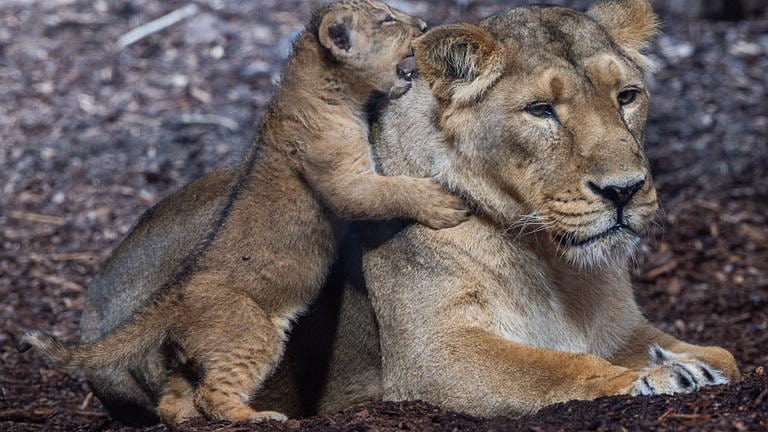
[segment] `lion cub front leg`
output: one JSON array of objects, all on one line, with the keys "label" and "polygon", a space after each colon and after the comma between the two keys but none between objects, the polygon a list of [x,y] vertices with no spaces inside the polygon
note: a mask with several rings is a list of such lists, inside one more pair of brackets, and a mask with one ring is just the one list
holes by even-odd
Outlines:
[{"label": "lion cub front leg", "polygon": [[339,187],[345,191],[332,197],[333,205],[340,216],[350,219],[388,219],[403,217],[415,220],[422,224],[434,229],[450,228],[468,219],[469,213],[463,201],[450,193],[432,179],[401,176],[386,177],[371,173],[348,175],[340,180]]},{"label": "lion cub front leg", "polygon": [[463,200],[451,193],[431,178],[417,178],[405,176],[380,176],[373,172],[367,152],[359,148],[339,154],[339,159],[329,163],[308,163],[305,176],[324,204],[328,206],[335,214],[350,220],[408,218],[435,229],[450,228],[468,219],[470,213]]}]

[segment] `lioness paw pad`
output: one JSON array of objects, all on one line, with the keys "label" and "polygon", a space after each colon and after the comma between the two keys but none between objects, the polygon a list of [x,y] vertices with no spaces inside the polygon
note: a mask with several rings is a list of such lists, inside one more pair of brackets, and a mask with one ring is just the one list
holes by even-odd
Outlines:
[{"label": "lioness paw pad", "polygon": [[649,369],[637,382],[633,391],[634,395],[648,395],[697,392],[702,386],[726,384],[730,382],[721,372],[698,360],[690,358],[685,354],[677,354],[655,345],[649,349]]}]

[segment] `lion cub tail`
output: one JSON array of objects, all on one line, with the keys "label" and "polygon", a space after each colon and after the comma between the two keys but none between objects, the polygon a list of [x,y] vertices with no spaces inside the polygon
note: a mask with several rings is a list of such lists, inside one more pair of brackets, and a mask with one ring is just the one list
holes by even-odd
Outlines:
[{"label": "lion cub tail", "polygon": [[168,337],[170,325],[168,318],[162,319],[147,319],[141,315],[119,327],[103,338],[93,342],[77,345],[66,345],[54,337],[41,330],[30,330],[22,336],[17,346],[18,352],[24,352],[34,347],[41,351],[46,356],[59,362],[70,368],[93,370],[115,367],[124,364],[132,363],[138,358],[144,355],[153,348],[159,348]]},{"label": "lion cub tail", "polygon": [[71,349],[66,346],[54,337],[40,330],[32,330],[24,334],[17,346],[18,352],[24,352],[28,350],[33,346],[37,348],[48,357],[62,363],[67,364],[71,361],[72,355]]}]

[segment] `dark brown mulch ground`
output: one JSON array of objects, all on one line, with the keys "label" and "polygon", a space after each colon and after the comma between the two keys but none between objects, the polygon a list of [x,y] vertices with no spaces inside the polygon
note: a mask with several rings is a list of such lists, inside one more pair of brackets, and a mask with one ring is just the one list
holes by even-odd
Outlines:
[{"label": "dark brown mulch ground", "polygon": [[[13,346],[24,329],[42,327],[67,340],[75,340],[84,287],[111,250],[143,210],[163,196],[201,174],[237,160],[252,137],[294,35],[317,2],[263,0],[254,2],[199,0],[196,15],[122,50],[114,42],[132,28],[190,3],[174,0],[4,0],[0,5],[0,391],[0,430],[78,430],[115,429],[78,374],[67,372],[33,354],[19,355]],[[647,148],[666,212],[661,218],[664,226],[644,245],[636,273],[638,299],[649,317],[665,330],[693,342],[721,345],[734,352],[745,374],[744,382],[684,396],[649,398],[612,398],[556,405],[525,419],[475,419],[420,403],[372,403],[332,415],[259,426],[189,423],[180,430],[477,430],[500,429],[543,430],[577,429],[768,430],[768,378],[760,366],[768,364],[768,68],[768,19],[757,14],[737,22],[701,22],[666,12],[665,32],[652,50],[660,68],[652,84],[653,100]],[[473,20],[503,8],[496,1],[455,2],[401,1],[392,3],[433,23]],[[583,7],[588,1],[560,2]]]}]

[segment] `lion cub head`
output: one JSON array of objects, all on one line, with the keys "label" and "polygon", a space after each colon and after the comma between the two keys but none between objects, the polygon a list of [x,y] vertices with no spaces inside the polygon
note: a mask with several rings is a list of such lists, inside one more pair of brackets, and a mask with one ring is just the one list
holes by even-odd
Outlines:
[{"label": "lion cub head", "polygon": [[445,146],[454,162],[446,181],[463,190],[475,204],[500,223],[527,227],[547,244],[549,249],[572,263],[586,266],[604,263],[629,253],[657,211],[657,199],[643,146],[649,97],[644,77],[651,65],[641,52],[655,32],[657,20],[646,0],[606,1],[597,2],[586,14],[565,8],[537,6],[513,9],[491,17],[476,25],[450,25],[436,28],[414,42],[418,69],[440,104],[436,120],[446,138]]},{"label": "lion cub head", "polygon": [[314,14],[310,27],[316,29],[318,41],[329,53],[350,79],[361,85],[367,84],[370,89],[385,93],[391,98],[399,97],[411,87],[411,75],[415,68],[411,45],[413,39],[423,33],[427,27],[424,21],[396,10],[381,2],[370,0],[348,0],[327,5],[321,8]]}]

